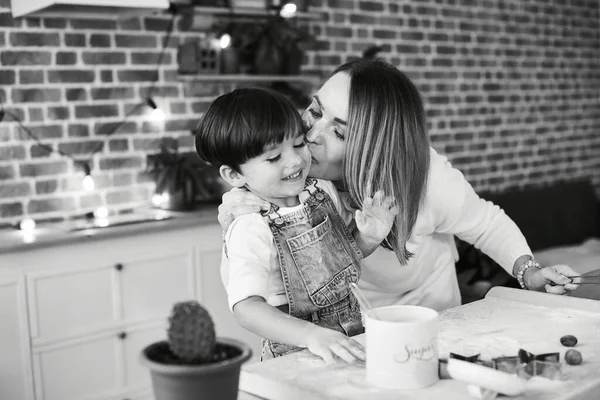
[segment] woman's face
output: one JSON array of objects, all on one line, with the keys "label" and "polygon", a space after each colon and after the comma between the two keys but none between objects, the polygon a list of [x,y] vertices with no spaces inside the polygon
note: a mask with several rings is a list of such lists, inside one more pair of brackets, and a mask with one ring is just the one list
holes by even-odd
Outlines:
[{"label": "woman's face", "polygon": [[325,83],[314,97],[312,103],[303,114],[303,120],[308,129],[307,138],[308,144],[312,157],[312,163],[309,176],[334,181],[341,181],[343,177],[343,162],[345,154],[346,127],[348,118],[349,90],[350,79],[346,73],[337,73]]}]

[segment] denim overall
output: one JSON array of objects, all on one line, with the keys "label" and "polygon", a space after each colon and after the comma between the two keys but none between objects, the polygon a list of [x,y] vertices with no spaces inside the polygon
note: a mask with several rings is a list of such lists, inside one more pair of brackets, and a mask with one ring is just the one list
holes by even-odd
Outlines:
[{"label": "denim overall", "polygon": [[[277,308],[293,316],[311,322],[320,326],[336,330],[348,336],[353,336],[364,332],[359,305],[350,290],[349,282],[358,282],[360,274],[360,264],[362,253],[337,211],[329,195],[317,186],[317,181],[309,178],[304,190],[310,194],[301,210],[280,216],[275,205],[264,215],[271,230],[277,250],[280,267],[288,304]],[[301,349],[294,346],[274,342],[265,339],[263,342],[262,361]]]}]

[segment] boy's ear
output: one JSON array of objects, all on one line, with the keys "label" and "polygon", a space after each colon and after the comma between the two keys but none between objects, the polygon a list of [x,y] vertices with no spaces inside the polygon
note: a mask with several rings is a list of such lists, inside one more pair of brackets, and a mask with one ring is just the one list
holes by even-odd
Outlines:
[{"label": "boy's ear", "polygon": [[219,172],[221,176],[226,182],[235,187],[243,187],[246,183],[244,176],[234,169],[226,165],[222,165],[219,169]]}]

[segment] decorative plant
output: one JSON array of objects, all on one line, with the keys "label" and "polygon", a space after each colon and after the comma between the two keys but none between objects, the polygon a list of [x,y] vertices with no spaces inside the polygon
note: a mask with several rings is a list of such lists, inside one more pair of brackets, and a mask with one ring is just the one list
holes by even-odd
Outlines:
[{"label": "decorative plant", "polygon": [[207,310],[196,301],[187,301],[175,304],[169,319],[168,337],[169,347],[174,354],[186,363],[200,363],[209,361],[213,354],[215,348],[216,338],[214,326],[212,319]]},{"label": "decorative plant", "polygon": [[207,310],[195,299],[174,304],[169,319],[169,325],[167,329],[167,340],[154,342],[142,350],[141,361],[150,368],[155,400],[189,400],[206,399],[235,400],[237,396],[241,364],[248,360],[252,353],[251,349],[243,343],[232,339],[216,338],[213,320]]},{"label": "decorative plant", "polygon": [[316,40],[308,33],[292,25],[289,20],[278,16],[270,18],[252,45],[255,54],[254,65],[256,73],[261,74],[265,73],[270,74],[299,74],[305,50],[309,48]]},{"label": "decorative plant", "polygon": [[212,201],[219,198],[223,191],[217,171],[200,160],[194,152],[179,153],[179,145],[176,138],[162,138],[160,145],[160,153],[148,156],[148,172],[153,178],[156,184],[155,192],[159,194],[168,193],[173,200],[170,204],[164,207],[171,209],[187,209],[193,206],[196,201]]}]

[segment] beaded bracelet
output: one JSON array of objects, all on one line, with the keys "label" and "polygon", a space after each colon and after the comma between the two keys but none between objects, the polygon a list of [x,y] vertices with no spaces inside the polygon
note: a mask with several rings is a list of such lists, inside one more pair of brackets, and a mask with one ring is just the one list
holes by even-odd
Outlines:
[{"label": "beaded bracelet", "polygon": [[517,270],[516,274],[516,278],[520,286],[524,289],[528,289],[525,284],[524,281],[524,275],[525,271],[531,267],[535,267],[539,269],[541,269],[541,267],[539,263],[532,259],[529,259],[518,267]]}]

